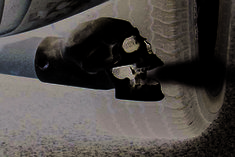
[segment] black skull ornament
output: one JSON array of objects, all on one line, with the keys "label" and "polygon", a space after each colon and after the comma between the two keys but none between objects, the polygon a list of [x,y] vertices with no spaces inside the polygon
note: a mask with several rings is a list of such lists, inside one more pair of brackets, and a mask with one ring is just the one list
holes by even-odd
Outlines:
[{"label": "black skull ornament", "polygon": [[35,60],[35,67],[38,78],[42,81],[46,82],[90,88],[97,89],[110,89],[115,88],[116,98],[120,99],[149,101],[156,101],[164,98],[160,84],[157,80],[150,79],[146,76],[148,71],[163,65],[163,62],[153,52],[150,44],[145,38],[141,36],[137,28],[134,27],[127,21],[119,19],[102,17],[98,19],[86,22],[81,24],[73,31],[68,39],[56,37],[47,37],[42,41],[37,50]]}]

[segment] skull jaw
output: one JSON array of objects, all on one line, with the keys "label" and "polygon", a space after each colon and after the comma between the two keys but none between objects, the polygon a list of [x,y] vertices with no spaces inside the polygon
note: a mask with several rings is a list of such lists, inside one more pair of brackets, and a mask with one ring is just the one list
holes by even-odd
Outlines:
[{"label": "skull jaw", "polygon": [[161,88],[160,83],[156,84],[146,84],[142,85],[130,86],[130,81],[129,79],[125,79],[118,82],[119,85],[115,87],[115,97],[118,99],[126,100],[143,101],[159,101],[163,99],[164,98],[164,94],[162,92]]},{"label": "skull jaw", "polygon": [[147,77],[147,70],[144,68],[137,68],[136,65],[125,65],[127,66],[116,67],[112,69],[112,74],[114,78],[115,88],[115,94],[116,98],[121,99],[127,100],[146,101],[157,101],[161,100],[165,97],[164,96],[161,89],[160,82],[156,81],[155,79],[151,79]]}]

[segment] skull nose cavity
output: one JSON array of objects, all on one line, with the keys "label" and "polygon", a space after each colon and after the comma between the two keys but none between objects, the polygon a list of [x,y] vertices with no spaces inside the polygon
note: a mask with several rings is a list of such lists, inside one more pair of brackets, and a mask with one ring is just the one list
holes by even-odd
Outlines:
[{"label": "skull nose cavity", "polygon": [[133,80],[135,78],[135,74],[134,76],[133,73],[129,65],[128,66],[124,66],[118,67],[113,68],[112,71],[113,74],[116,78],[121,79],[130,78],[128,79]]},{"label": "skull nose cavity", "polygon": [[140,46],[140,44],[136,41],[135,37],[136,38],[135,36],[131,36],[131,37],[126,38],[123,43],[122,46],[122,47],[126,53],[132,53],[138,50]]}]

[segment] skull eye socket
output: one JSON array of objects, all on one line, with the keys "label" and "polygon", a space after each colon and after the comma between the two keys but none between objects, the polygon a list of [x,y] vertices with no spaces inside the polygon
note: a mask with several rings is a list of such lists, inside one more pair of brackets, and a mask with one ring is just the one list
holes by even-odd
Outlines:
[{"label": "skull eye socket", "polygon": [[132,53],[138,50],[140,46],[140,42],[139,44],[136,40],[136,37],[135,36],[131,36],[131,37],[126,38],[123,43],[122,46],[122,47],[126,53]]}]

